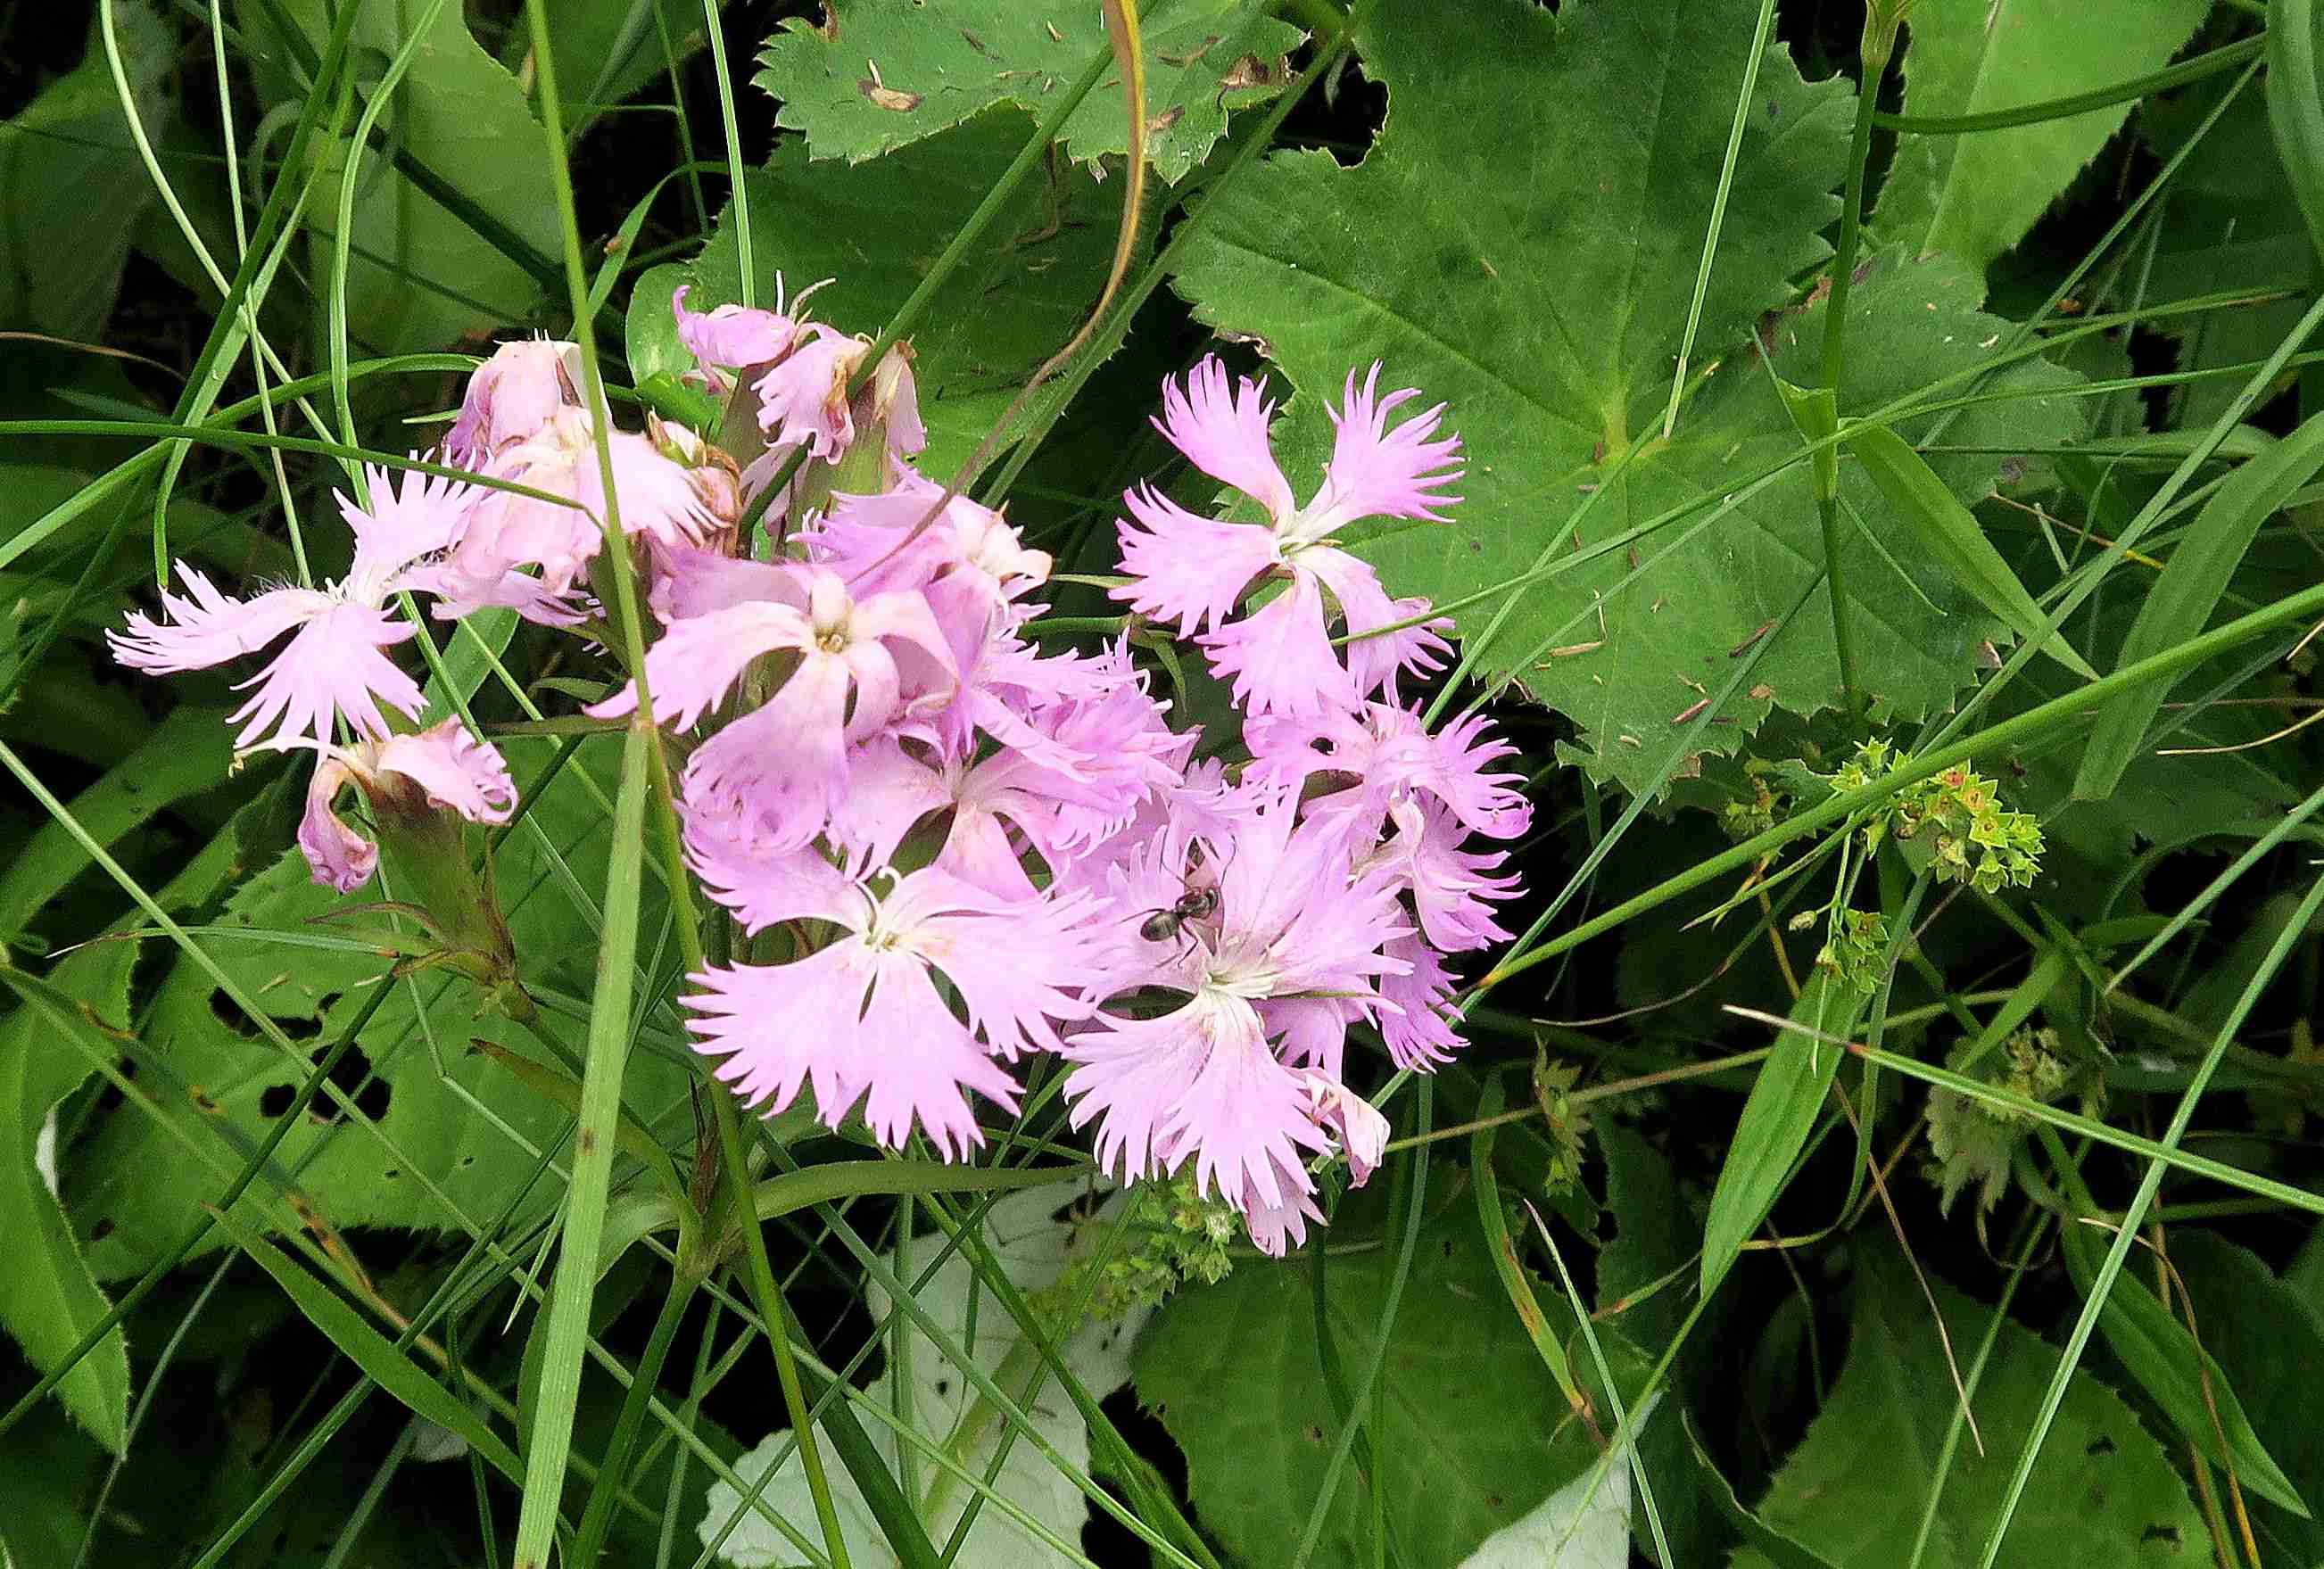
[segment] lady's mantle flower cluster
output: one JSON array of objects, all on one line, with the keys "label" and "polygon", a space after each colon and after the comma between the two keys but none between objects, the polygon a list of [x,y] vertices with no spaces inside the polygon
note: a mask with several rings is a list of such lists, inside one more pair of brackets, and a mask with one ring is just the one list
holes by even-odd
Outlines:
[{"label": "lady's mantle flower cluster", "polygon": [[[1053,564],[998,512],[945,492],[909,466],[923,441],[907,355],[860,374],[869,346],[783,309],[690,311],[682,291],[673,304],[698,385],[754,418],[764,449],[732,455],[649,416],[644,432],[607,431],[616,508],[656,622],[644,668],[658,721],[684,740],[678,799],[692,869],[739,927],[733,958],[689,977],[690,1029],[738,1095],[772,1112],[806,1093],[829,1126],[858,1113],[878,1140],[960,1158],[1019,1104],[1028,1057],[1060,1058],[1068,1113],[1113,1177],[1173,1179],[1240,1211],[1259,1247],[1278,1253],[1316,1217],[1314,1168],[1343,1155],[1360,1183],[1383,1157],[1387,1122],[1347,1082],[1350,1028],[1370,1026],[1398,1066],[1427,1070],[1458,1048],[1448,956],[1507,937],[1493,908],[1515,891],[1501,851],[1471,845],[1522,835],[1531,813],[1481,719],[1429,731],[1405,693],[1447,650],[1424,600],[1394,598],[1336,536],[1365,518],[1440,519],[1461,469],[1439,406],[1391,420],[1416,395],[1350,376],[1320,490],[1301,504],[1272,453],[1263,390],[1210,359],[1164,389],[1161,432],[1201,470],[1258,503],[1263,523],[1203,518],[1146,485],[1129,493],[1120,534],[1131,632],[1093,651],[1044,651],[1038,591]],[[235,715],[242,746],[314,749],[320,756],[301,839],[318,880],[350,891],[371,876],[376,852],[334,812],[350,781],[375,804],[505,821],[516,794],[499,754],[454,720],[420,731],[421,690],[388,654],[413,636],[417,597],[447,618],[494,605],[558,628],[591,623],[606,491],[572,345],[510,344],[478,371],[437,458],[496,485],[369,474],[366,502],[341,501],[356,550],[343,582],[230,599],[198,572],[113,640],[123,662],[157,673],[213,666],[281,645]],[[1158,626],[1193,639],[1234,693],[1239,734],[1178,727],[1131,651]],[[752,551],[736,521],[778,475],[881,442],[885,488],[773,508],[773,537]],[[626,686],[591,711],[615,717],[636,705]]]}]

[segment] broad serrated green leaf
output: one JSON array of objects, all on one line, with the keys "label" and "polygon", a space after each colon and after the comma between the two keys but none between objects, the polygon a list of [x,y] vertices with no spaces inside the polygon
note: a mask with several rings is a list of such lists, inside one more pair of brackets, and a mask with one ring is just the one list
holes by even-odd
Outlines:
[{"label": "broad serrated green leaf", "polygon": [[[88,51],[79,66],[52,82],[0,129],[0,322],[72,338],[95,340],[113,311],[138,216],[154,198],[153,188],[135,151],[98,27],[90,22]],[[174,106],[165,87],[177,45],[170,29],[146,0],[116,0],[113,19],[124,77],[149,137],[161,135]]]},{"label": "broad serrated green leaf", "polygon": [[[438,972],[392,982],[386,955],[213,939],[213,956],[295,1040],[319,1054],[381,983],[392,987],[341,1071],[341,1084],[401,1154],[360,1126],[341,1127],[337,1106],[320,1100],[279,1148],[278,1165],[301,1170],[300,1186],[330,1223],[443,1231],[461,1226],[443,1198],[478,1225],[497,1215],[570,1116],[467,1048],[480,1035],[515,1049],[539,1050],[527,1034],[497,1015],[478,1016],[475,990]],[[180,957],[163,980],[140,1029],[200,1099],[173,1112],[196,1139],[215,1137],[203,1124],[219,1119],[252,1143],[267,1134],[309,1066],[285,1057],[193,964]],[[208,1192],[187,1180],[180,1141],[133,1104],[111,1114],[79,1152],[69,1200],[100,1279],[138,1271],[190,1229]],[[526,981],[586,992],[595,939],[567,884],[528,827],[509,838],[495,861],[495,876]],[[602,888],[606,852],[603,809],[582,789],[576,769],[603,780],[608,742],[591,741],[529,812],[584,891]],[[295,850],[250,877],[217,918],[227,926],[299,932],[349,901],[311,883],[304,859]],[[632,1064],[629,1105],[650,1123],[685,1098],[687,1075],[678,1065],[641,1050]],[[234,1213],[253,1226],[272,1224],[280,1212],[261,1203],[263,1180]],[[357,1073],[367,1066],[376,1081],[356,1095]],[[558,1191],[542,1184],[535,1205],[553,1204]]]},{"label": "broad serrated green leaf", "polygon": [[[1754,652],[1759,676],[1704,734],[1709,750],[1731,752],[1774,705],[1810,714],[1839,699],[1829,607],[1811,603],[1770,648],[1751,647],[1809,586],[1823,557],[1806,460],[1739,501],[1740,479],[1800,453],[1803,444],[1775,392],[1737,343],[1827,253],[1817,231],[1834,217],[1851,101],[1845,82],[1806,84],[1781,49],[1764,60],[1705,301],[1698,361],[1728,356],[1682,407],[1674,440],[1659,440],[1662,414],[1757,12],[1744,0],[1673,7],[1603,1],[1545,11],[1503,0],[1447,13],[1415,0],[1389,0],[1363,38],[1367,68],[1390,92],[1388,126],[1355,169],[1320,152],[1280,152],[1211,198],[1209,226],[1186,245],[1176,284],[1209,324],[1257,337],[1298,391],[1293,446],[1320,454],[1321,403],[1376,357],[1386,384],[1447,400],[1469,463],[1452,525],[1406,527],[1355,542],[1396,591],[1447,602],[1523,582],[1489,647],[1476,641],[1505,605],[1499,595],[1456,612],[1457,625],[1488,671],[1513,674],[1584,731],[1572,754],[1634,789],[1647,786],[1674,722],[1731,672],[1730,650]],[[1849,531],[1845,564],[1866,682],[1887,712],[1915,718],[1946,706],[1999,625],[1950,587],[1861,475],[1843,475],[1842,495],[1867,525]],[[1989,357],[2010,325],[1974,309],[1982,284],[1956,263],[1875,256],[1850,298],[1849,369],[1838,413],[1855,417]],[[1978,447],[2063,440],[2077,422],[2063,401],[1981,406],[1955,419],[1947,441]],[[1821,304],[1762,325],[1777,376],[1813,385]],[[1686,504],[1707,509],[1634,547],[1557,569],[1558,558]],[[1995,460],[1952,456],[1937,466],[1955,494],[1970,501],[1991,489]],[[2039,365],[2001,374],[2001,385],[2038,393],[2070,378]],[[1711,509],[1734,505],[1676,546]]]},{"label": "broad serrated green leaf", "polygon": [[[8,1239],[9,1259],[0,1274],[0,1321],[35,1367],[46,1374],[109,1312],[111,1304],[95,1282],[51,1185],[55,1170],[52,1143],[45,1173],[36,1153],[47,1118],[58,1103],[80,1085],[90,1073],[89,1057],[58,1038],[56,1024],[44,1010],[20,1001],[0,1024],[0,1236]],[[117,1325],[60,1381],[56,1392],[76,1421],[111,1453],[125,1445],[130,1371],[124,1337]],[[102,943],[70,955],[48,978],[53,987],[84,1002],[95,1014],[118,1029],[128,1018],[128,980],[138,950],[135,943]]]},{"label": "broad serrated green leaf", "polygon": [[[1847,1359],[1837,1385],[1757,1509],[1765,1524],[1835,1564],[1902,1564],[1910,1556],[1958,1402],[1942,1345],[1919,1287],[1895,1251],[1868,1241],[1856,1286]],[[2004,1564],[2183,1565],[2203,1555],[2209,1534],[2165,1453],[2113,1392],[2085,1372],[2070,1381],[2001,1549]],[[2055,1349],[2015,1323],[2004,1323],[1971,1396],[1984,1453],[1960,1433],[1921,1563],[1924,1569],[1973,1569],[2060,1357]],[[1931,1280],[1955,1355],[1967,1377],[1993,1312]]]},{"label": "broad serrated green leaf", "polygon": [[[535,315],[540,294],[533,277],[468,224],[388,164],[384,152],[366,149],[358,175],[347,284],[350,334],[363,348],[379,353],[441,348]],[[442,7],[380,125],[383,134],[494,220],[544,255],[557,254],[560,230],[539,163],[541,133],[521,84],[475,42],[459,4]],[[345,138],[316,143],[324,171],[308,213],[310,264],[318,281],[329,275],[340,177],[347,149]],[[357,53],[390,59],[401,48],[417,9],[389,0],[365,0],[353,43]],[[318,48],[327,34],[327,7],[316,0],[285,0],[282,8]],[[287,81],[261,77],[290,98],[300,90]]]},{"label": "broad serrated green leaf", "polygon": [[[1425,1232],[1399,1308],[1369,1428],[1397,1542],[1412,1564],[1453,1564],[1594,1463],[1600,1454],[1518,1324],[1465,1204]],[[1138,1345],[1135,1366],[1140,1400],[1156,1408],[1189,1460],[1191,1494],[1201,1518],[1241,1564],[1289,1564],[1318,1492],[1340,1427],[1315,1355],[1310,1275],[1305,1263],[1250,1261],[1219,1284],[1184,1290],[1168,1301]],[[1333,1260],[1328,1315],[1346,1368],[1368,1366],[1394,1260],[1385,1249]],[[1345,1569],[1372,1562],[1369,1495],[1360,1476],[1346,1472],[1313,1563],[1320,1569]],[[1643,1358],[1601,1329],[1627,1398],[1634,1398]],[[1551,1291],[1543,1293],[1554,1334],[1571,1336],[1574,1321]]]},{"label": "broad serrated green leaf", "polygon": [[[1778,1198],[1821,1114],[1843,1052],[1830,1041],[1787,1029],[1776,1040],[1737,1120],[1731,1142],[1711,1196],[1703,1239],[1699,1281],[1704,1297],[1713,1293]],[[1815,1031],[1845,1038],[1861,1003],[1850,987],[1831,984],[1826,972],[1819,971],[1803,990],[1790,1017]]]},{"label": "broad serrated green leaf", "polygon": [[[2159,70],[2184,45],[2210,8],[2210,0],[2118,0],[2106,9],[2102,23],[2080,0],[1919,0],[1909,12],[1909,46],[1904,60],[1904,112],[1911,116],[1953,116],[2010,109],[2106,88]],[[2064,118],[1967,134],[1902,136],[1875,215],[1881,235],[1921,252],[1945,251],[1980,270],[2015,245],[2127,117],[2127,102]]]},{"label": "broad serrated green leaf", "polygon": [[[779,273],[792,293],[827,277],[834,281],[810,302],[814,317],[852,333],[876,334],[905,300],[1029,136],[1031,125],[1013,110],[1000,109],[885,158],[858,167],[811,166],[798,142],[780,147],[766,169],[746,177],[756,300],[773,305]],[[931,440],[921,466],[946,478],[980,442],[1023,381],[1071,336],[1095,300],[1103,280],[1118,216],[1118,201],[1078,165],[1060,165],[1033,175],[932,301],[911,341],[921,412]],[[730,203],[706,250],[689,269],[689,309],[740,300],[740,242]],[[637,295],[628,332],[638,342],[656,343],[670,313],[668,286]]]},{"label": "broad serrated green leaf", "polygon": [[[2324,1425],[2317,1422],[2313,1398],[2318,1368],[2324,1367],[2324,1301],[2313,1299],[2289,1278],[2280,1279],[2259,1257],[2213,1232],[2179,1227],[2169,1237],[2170,1260],[2192,1300],[2203,1343],[2241,1392],[2253,1426],[2305,1499],[2324,1498]],[[2250,1509],[2268,1561],[2324,1563],[2324,1524],[2295,1516],[2262,1498]]]},{"label": "broad serrated green leaf", "polygon": [[[2145,595],[2116,660],[2117,668],[2150,656],[2200,632],[2212,617],[2263,523],[2324,465],[2324,416],[2311,417],[2280,443],[2240,466],[2208,501]],[[2086,799],[2108,795],[2120,780],[2168,692],[2158,685],[2124,693],[2102,708],[2087,744],[2074,794]]]},{"label": "broad serrated green leaf", "polygon": [[[862,162],[917,142],[1006,101],[1040,115],[1049,97],[1072,84],[1109,42],[1097,6],[1016,0],[957,0],[933,13],[920,0],[841,0],[816,21],[791,18],[768,42],[755,81],[783,103],[776,123],[805,133],[812,157]],[[1165,180],[1175,182],[1203,161],[1225,131],[1229,111],[1266,101],[1279,93],[1288,76],[1285,57],[1302,39],[1299,30],[1245,0],[1153,0],[1139,7],[1147,70],[1148,157]],[[1128,151],[1127,120],[1117,80],[1110,76],[1066,122],[1059,140],[1073,159],[1085,162]]]}]

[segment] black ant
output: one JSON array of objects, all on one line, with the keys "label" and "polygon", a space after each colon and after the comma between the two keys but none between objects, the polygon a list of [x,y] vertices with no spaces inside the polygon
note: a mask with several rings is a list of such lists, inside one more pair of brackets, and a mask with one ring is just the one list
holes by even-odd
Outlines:
[{"label": "black ant", "polygon": [[1220,893],[1215,886],[1185,889],[1173,905],[1148,912],[1139,929],[1140,937],[1148,942],[1158,943],[1170,941],[1180,937],[1185,923],[1205,920],[1216,915],[1220,906]]},{"label": "black ant", "polygon": [[1168,942],[1185,936],[1184,929],[1189,923],[1206,921],[1217,916],[1221,908],[1221,891],[1216,881],[1201,887],[1185,887],[1171,906],[1147,911],[1139,928],[1139,937],[1149,943]]}]

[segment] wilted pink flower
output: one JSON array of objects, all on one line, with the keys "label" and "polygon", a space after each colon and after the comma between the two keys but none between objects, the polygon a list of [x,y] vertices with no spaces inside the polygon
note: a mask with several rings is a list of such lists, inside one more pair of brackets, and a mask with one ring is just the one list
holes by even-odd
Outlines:
[{"label": "wilted pink flower", "polygon": [[460,413],[442,441],[442,449],[451,463],[480,470],[485,469],[505,447],[530,438],[562,408],[578,404],[582,369],[577,344],[555,340],[533,339],[504,344],[470,378]]},{"label": "wilted pink flower", "polygon": [[1074,1127],[1098,1121],[1096,1152],[1101,1168],[1128,1179],[1176,1169],[1191,1158],[1198,1185],[1253,1216],[1296,1214],[1312,1186],[1305,1159],[1333,1147],[1303,1082],[1271,1043],[1263,1005],[1280,999],[1337,1000],[1375,1016],[1382,1004],[1374,981],[1399,965],[1379,951],[1405,928],[1385,877],[1349,875],[1342,835],[1322,826],[1294,822],[1295,801],[1279,798],[1248,820],[1218,870],[1209,913],[1175,921],[1176,930],[1152,937],[1137,900],[1157,897],[1157,879],[1129,876],[1111,918],[1152,949],[1148,983],[1189,993],[1186,1002],[1157,1017],[1101,1012],[1066,1041],[1062,1054],[1077,1065],[1065,1084]]},{"label": "wilted pink flower", "polygon": [[918,410],[916,383],[906,350],[888,350],[860,402],[847,391],[871,346],[871,340],[845,336],[817,322],[800,327],[792,350],[753,385],[760,398],[759,422],[772,449],[787,450],[804,445],[812,457],[833,462],[855,440],[858,412],[884,420],[890,449],[908,457],[925,448],[926,438]]},{"label": "wilted pink flower", "polygon": [[276,743],[277,746],[312,745],[319,756],[297,835],[316,882],[349,893],[369,881],[376,868],[378,849],[337,817],[334,805],[346,784],[355,784],[379,816],[449,810],[472,822],[500,823],[509,820],[517,795],[504,761],[495,749],[471,734],[461,721],[452,717],[421,732],[358,741],[346,747],[303,741]]},{"label": "wilted pink flower", "polygon": [[[722,966],[690,977],[700,990],[687,998],[699,1051],[727,1058],[715,1070],[747,1103],[779,1112],[809,1085],[820,1120],[835,1130],[860,1099],[873,1134],[890,1148],[901,1147],[917,1125],[945,1159],[958,1158],[983,1141],[965,1094],[973,1090],[1013,1111],[1019,1086],[999,1061],[1059,1044],[1056,1024],[1087,1013],[1074,987],[1083,964],[1076,928],[1084,912],[1073,903],[1000,900],[938,870],[926,869],[898,879],[881,897],[857,884],[786,913],[832,921],[847,934],[806,957],[786,964]],[[947,1005],[946,990],[957,994],[965,1023]]]},{"label": "wilted pink flower", "polygon": [[[561,407],[534,435],[503,450],[492,467],[492,475],[560,499],[550,501],[496,488],[478,503],[469,526],[439,577],[440,589],[461,614],[479,605],[512,604],[521,612],[570,595],[603,545],[605,500],[599,454],[589,420],[583,410]],[[643,436],[618,430],[608,433],[621,526],[626,535],[644,535],[665,546],[697,543],[715,521],[690,471],[664,454]],[[509,577],[524,565],[540,568],[538,589],[509,583]]]},{"label": "wilted pink flower", "polygon": [[778,273],[776,306],[772,310],[724,303],[706,312],[691,311],[685,303],[692,285],[680,286],[671,300],[679,341],[696,359],[706,380],[722,392],[733,384],[732,378],[722,373],[764,365],[788,354],[803,328],[796,311],[823,284],[818,283],[786,301],[781,277]]},{"label": "wilted pink flower", "polygon": [[[798,663],[763,705],[730,723],[692,753],[686,773],[687,798],[706,810],[726,801],[750,813],[753,830],[785,849],[805,844],[820,831],[848,777],[849,744],[872,737],[904,711],[941,704],[955,684],[950,653],[923,598],[917,593],[882,594],[855,601],[828,569],[799,566],[775,580],[788,599],[748,602],[671,623],[647,654],[646,672],[660,721],[687,729],[723,700],[755,660],[779,651],[797,654]],[[636,706],[634,685],[589,710],[601,717],[627,714]]]},{"label": "wilted pink flower", "polygon": [[1333,1075],[1309,1070],[1299,1073],[1299,1081],[1318,1124],[1334,1132],[1349,1163],[1351,1185],[1362,1187],[1383,1158],[1390,1128],[1385,1117],[1365,1098],[1356,1094]]},{"label": "wilted pink flower", "polygon": [[287,631],[296,633],[263,669],[236,688],[257,688],[229,719],[244,723],[236,745],[249,747],[269,733],[327,743],[339,719],[367,737],[386,735],[382,702],[416,719],[423,703],[419,687],[382,651],[411,638],[417,630],[386,608],[390,597],[404,590],[434,586],[428,561],[456,539],[475,501],[475,487],[407,471],[396,485],[383,469],[365,470],[372,503],[367,511],[342,494],[341,512],[356,539],[347,577],[322,589],[281,586],[241,601],[224,595],[198,569],[177,563],[188,595],[161,594],[165,621],[132,612],[124,631],[106,634],[115,656],[124,665],[156,675],[207,668],[263,650]]},{"label": "wilted pink flower", "polygon": [[[1134,521],[1120,524],[1122,564],[1133,582],[1112,592],[1140,613],[1194,634],[1252,713],[1309,715],[1354,701],[1392,681],[1399,669],[1431,669],[1444,645],[1426,623],[1380,631],[1425,614],[1425,601],[1390,599],[1370,566],[1338,548],[1332,536],[1346,524],[1372,516],[1443,520],[1435,508],[1457,501],[1442,489],[1460,475],[1457,437],[1433,440],[1443,405],[1421,412],[1390,431],[1388,415],[1417,394],[1410,389],[1376,399],[1378,364],[1360,387],[1351,372],[1342,408],[1332,412],[1338,434],[1323,486],[1306,507],[1297,507],[1270,447],[1262,385],[1245,379],[1231,391],[1226,369],[1213,355],[1194,367],[1183,386],[1166,382],[1160,429],[1199,468],[1259,500],[1269,518],[1264,526],[1227,522],[1191,514],[1148,486],[1125,496]],[[1229,621],[1244,595],[1268,576],[1290,579],[1281,594],[1240,619]],[[1352,635],[1344,667],[1330,643],[1326,589]]]}]

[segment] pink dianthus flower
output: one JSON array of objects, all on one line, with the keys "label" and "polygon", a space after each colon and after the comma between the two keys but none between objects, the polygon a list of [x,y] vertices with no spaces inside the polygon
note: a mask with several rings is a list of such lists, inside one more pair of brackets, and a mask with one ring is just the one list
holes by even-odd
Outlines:
[{"label": "pink dianthus flower", "polygon": [[[984,1140],[966,1097],[971,1090],[1013,1112],[1019,1086],[1002,1064],[1028,1050],[1056,1048],[1056,1025],[1090,1011],[1074,988],[1084,966],[1078,901],[1003,900],[931,867],[895,879],[883,895],[858,883],[802,900],[786,916],[813,916],[844,928],[844,936],[805,957],[785,964],[720,966],[690,977],[699,990],[687,999],[699,1051],[727,1059],[715,1070],[747,1103],[777,1112],[811,1087],[818,1118],[835,1130],[860,1099],[872,1133],[890,1148],[900,1148],[917,1126],[944,1158],[956,1159]],[[769,902],[755,912],[770,918],[781,905]],[[959,998],[960,1017],[946,1001],[946,989]]]},{"label": "pink dianthus flower", "polygon": [[[1360,387],[1351,371],[1341,409],[1332,411],[1338,434],[1322,487],[1305,507],[1297,506],[1271,448],[1263,386],[1246,378],[1231,392],[1225,366],[1213,356],[1198,365],[1181,385],[1166,382],[1160,429],[1198,468],[1258,500],[1268,517],[1263,526],[1199,517],[1147,486],[1124,497],[1134,521],[1120,524],[1123,569],[1133,581],[1112,593],[1140,613],[1196,637],[1240,703],[1256,715],[1314,715],[1393,685],[1398,671],[1433,669],[1444,645],[1426,623],[1379,631],[1425,613],[1425,601],[1391,599],[1369,565],[1339,547],[1332,536],[1350,522],[1376,516],[1445,521],[1436,508],[1458,501],[1442,490],[1460,475],[1457,436],[1431,440],[1443,417],[1441,403],[1388,430],[1389,412],[1419,394],[1407,389],[1377,399],[1378,364]],[[1289,578],[1281,594],[1231,621],[1246,592],[1268,577]],[[1363,635],[1350,642],[1344,666],[1330,641],[1326,591],[1349,633]]]},{"label": "pink dianthus flower", "polygon": [[229,718],[244,725],[235,744],[249,748],[269,734],[327,743],[341,719],[364,736],[386,735],[382,703],[416,719],[422,708],[421,690],[383,651],[413,637],[417,629],[387,608],[391,597],[407,589],[432,588],[431,559],[457,539],[476,501],[475,487],[407,471],[396,484],[380,468],[365,470],[372,501],[367,510],[342,494],[338,506],[356,541],[347,576],[320,590],[284,586],[240,600],[223,594],[201,571],[178,562],[187,595],[161,594],[164,620],[132,612],[124,631],[106,634],[115,658],[131,668],[159,675],[208,668],[263,650],[287,632],[295,633],[260,673],[237,686],[256,690]]}]

